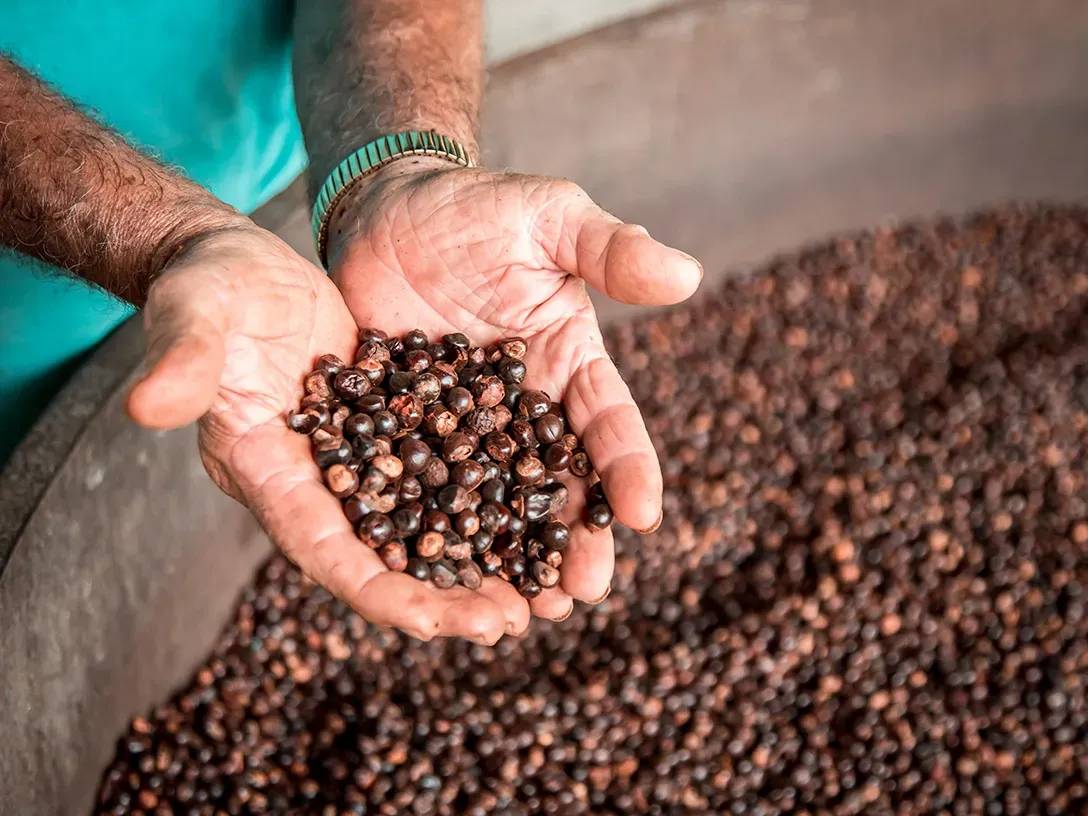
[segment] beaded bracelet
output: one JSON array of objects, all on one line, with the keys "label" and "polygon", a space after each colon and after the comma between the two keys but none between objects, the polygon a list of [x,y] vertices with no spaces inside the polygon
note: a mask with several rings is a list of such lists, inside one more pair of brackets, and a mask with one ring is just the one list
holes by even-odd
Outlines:
[{"label": "beaded bracelet", "polygon": [[357,181],[398,159],[415,155],[435,156],[464,167],[476,166],[465,148],[455,140],[432,131],[404,131],[377,138],[355,151],[337,165],[323,183],[313,206],[311,223],[318,256],[323,266],[327,266],[326,252],[330,217],[336,205]]}]

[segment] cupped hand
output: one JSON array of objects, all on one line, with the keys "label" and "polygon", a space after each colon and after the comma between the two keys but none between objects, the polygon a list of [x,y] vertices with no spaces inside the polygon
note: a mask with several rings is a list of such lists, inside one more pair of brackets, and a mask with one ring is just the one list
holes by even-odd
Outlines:
[{"label": "cupped hand", "polygon": [[460,588],[441,590],[404,574],[389,572],[375,552],[357,538],[338,501],[325,486],[311,455],[309,439],[289,430],[284,417],[300,403],[303,379],[319,355],[331,353],[350,359],[357,345],[357,325],[337,289],[320,270],[300,257],[277,238],[246,221],[195,240],[170,262],[151,288],[144,314],[148,343],[145,371],[128,396],[127,411],[136,422],[151,428],[177,428],[199,419],[200,456],[218,487],[250,508],[276,544],[310,577],[344,600],[368,621],[397,627],[417,637],[462,636],[493,644],[506,631],[521,630],[526,622],[487,595]]},{"label": "cupped hand", "polygon": [[[576,185],[562,180],[451,167],[437,159],[398,162],[357,185],[337,209],[330,224],[329,259],[331,272],[357,322],[397,334],[419,327],[435,335],[458,330],[480,345],[514,334],[528,340],[526,386],[542,389],[564,404],[573,429],[581,437],[619,522],[643,532],[657,529],[662,513],[662,478],[655,452],[637,407],[605,348],[586,284],[614,299],[628,304],[672,304],[690,297],[701,282],[702,268],[692,257],[655,241],[642,227],[626,224],[601,209]],[[566,519],[572,526],[572,541],[564,555],[561,584],[532,600],[532,613],[557,620],[569,614],[575,598],[595,604],[607,595],[615,562],[611,530],[592,531],[581,521],[583,485],[572,491]],[[510,586],[489,578],[494,598],[503,604],[508,618],[523,627],[528,610]]]}]

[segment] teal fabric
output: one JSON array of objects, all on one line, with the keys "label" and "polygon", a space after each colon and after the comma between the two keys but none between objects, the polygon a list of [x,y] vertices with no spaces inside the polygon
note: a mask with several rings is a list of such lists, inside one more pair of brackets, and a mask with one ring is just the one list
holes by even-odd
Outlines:
[{"label": "teal fabric", "polygon": [[[294,105],[291,77],[290,35],[292,3],[285,0],[73,0],[57,3],[37,0],[0,0],[0,50],[141,147],[176,167],[240,210],[250,212],[282,189],[303,169],[306,159]],[[0,453],[0,464],[80,359],[131,314],[131,308],[90,287],[9,252],[0,257]]]}]

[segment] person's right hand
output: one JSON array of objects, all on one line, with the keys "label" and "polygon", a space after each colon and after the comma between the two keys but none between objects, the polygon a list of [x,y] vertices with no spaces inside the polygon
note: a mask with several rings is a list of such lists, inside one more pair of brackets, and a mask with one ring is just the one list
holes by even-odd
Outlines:
[{"label": "person's right hand", "polygon": [[320,271],[271,234],[243,220],[238,226],[213,232],[190,244],[167,265],[150,290],[144,316],[148,340],[146,371],[128,394],[127,411],[136,422],[149,428],[177,428],[199,419],[200,454],[207,470],[220,489],[249,507],[276,544],[311,578],[348,603],[369,622],[397,627],[416,637],[461,636],[485,643],[496,642],[504,632],[521,633],[529,619],[523,603],[489,582],[477,593],[464,588],[438,589],[405,574],[389,572],[376,553],[359,540],[312,459],[309,439],[288,429],[284,416],[300,403],[303,379],[321,354],[332,353],[350,361],[357,345],[357,326],[335,285]]}]

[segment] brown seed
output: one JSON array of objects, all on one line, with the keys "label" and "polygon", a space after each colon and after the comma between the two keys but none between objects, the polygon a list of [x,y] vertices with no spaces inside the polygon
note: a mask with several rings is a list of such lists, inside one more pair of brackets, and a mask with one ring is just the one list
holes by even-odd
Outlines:
[{"label": "brown seed", "polygon": [[340,428],[342,431],[346,420],[351,414],[351,410],[347,405],[339,404],[332,413],[328,422],[334,427]]},{"label": "brown seed", "polygon": [[[524,578],[521,582],[518,588],[519,593],[524,597],[528,599],[534,598],[540,595],[542,591],[542,587],[536,580],[528,578]],[[509,570],[509,563],[507,567]]]},{"label": "brown seed", "polygon": [[457,463],[450,473],[450,480],[454,483],[459,485],[469,491],[475,490],[483,482],[484,478],[485,470],[484,466],[475,461],[470,459]]},{"label": "brown seed", "polygon": [[543,481],[545,474],[545,467],[542,461],[534,455],[529,454],[521,457],[517,462],[515,466],[515,475],[518,482],[524,485],[534,485]]},{"label": "brown seed", "polygon": [[536,439],[541,445],[547,445],[558,443],[564,433],[564,423],[561,417],[551,413],[548,413],[536,420],[533,426]]},{"label": "brown seed", "polygon": [[380,471],[390,481],[394,481],[400,478],[404,469],[402,461],[397,457],[391,454],[385,454],[374,457],[370,462],[370,465]]},{"label": "brown seed", "polygon": [[446,513],[451,515],[459,513],[467,507],[468,501],[468,491],[462,486],[455,484],[448,484],[439,491],[436,498],[439,509]]},{"label": "brown seed", "polygon": [[498,405],[502,402],[505,395],[505,385],[498,376],[483,376],[472,383],[471,390],[477,408],[490,408]]},{"label": "brown seed", "polygon": [[367,492],[377,494],[381,493],[386,487],[389,481],[386,475],[382,471],[375,467],[371,466],[366,466],[359,475],[359,484],[362,489]]},{"label": "brown seed", "polygon": [[572,457],[570,452],[562,445],[557,443],[549,446],[545,451],[543,457],[543,463],[548,470],[558,473],[566,470],[570,466]]},{"label": "brown seed", "polygon": [[494,407],[492,410],[494,421],[495,430],[502,431],[507,427],[512,420],[512,414],[509,408],[502,404]]},{"label": "brown seed", "polygon": [[447,560],[443,559],[432,563],[430,572],[432,581],[437,588],[449,588],[455,585],[458,579],[457,571],[453,563]]},{"label": "brown seed", "polygon": [[417,540],[416,545],[417,554],[422,558],[428,561],[432,561],[442,557],[445,547],[445,540],[440,532],[432,531],[428,531],[421,534]]},{"label": "brown seed", "polygon": [[398,496],[398,500],[403,503],[415,502],[422,497],[422,486],[419,480],[412,476],[405,476],[401,481]]},{"label": "brown seed", "polygon": [[382,546],[378,552],[383,562],[388,569],[395,572],[403,572],[407,567],[408,558],[407,549],[403,543],[398,541],[392,541]]},{"label": "brown seed", "polygon": [[436,402],[441,397],[441,385],[438,376],[429,372],[424,372],[417,376],[412,386],[412,392],[425,406]]},{"label": "brown seed", "polygon": [[307,410],[297,413],[291,414],[288,419],[288,425],[295,432],[308,435],[313,433],[319,427],[323,420],[319,411]]},{"label": "brown seed", "polygon": [[471,558],[472,554],[472,548],[470,543],[455,536],[445,539],[444,550],[445,557],[455,562],[462,560]]},{"label": "brown seed", "polygon": [[440,488],[447,484],[449,480],[449,471],[448,467],[444,461],[436,456],[431,458],[426,468],[418,477],[419,480],[423,487],[430,489],[435,489]]},{"label": "brown seed", "polygon": [[366,515],[360,522],[357,529],[359,538],[376,548],[390,540],[395,532],[395,528],[390,518],[384,512],[373,512]]},{"label": "brown seed", "polygon": [[537,442],[534,430],[530,422],[523,418],[513,420],[508,427],[508,432],[514,441],[519,447],[531,449],[537,447]]},{"label": "brown seed", "polygon": [[545,551],[541,560],[548,565],[556,569],[562,566],[563,558],[561,551],[556,550],[545,550]]},{"label": "brown seed", "polygon": [[328,377],[324,371],[316,370],[308,374],[304,381],[304,388],[307,394],[311,394],[315,395],[324,401],[330,400],[333,396],[332,388]]},{"label": "brown seed", "polygon": [[349,368],[341,371],[336,375],[333,381],[333,389],[339,397],[348,400],[356,400],[367,394],[371,387],[371,381],[364,372]]},{"label": "brown seed", "polygon": [[495,575],[502,569],[503,563],[503,559],[495,553],[490,551],[485,551],[479,557],[479,564],[484,575]]},{"label": "brown seed", "polygon": [[318,427],[311,435],[311,441],[319,450],[322,446],[333,447],[339,445],[343,438],[343,434],[342,429],[327,423]]},{"label": "brown seed", "polygon": [[[384,379],[385,375],[385,369],[381,360],[374,358],[361,359],[355,363],[354,368],[365,376],[372,385],[376,385]],[[362,401],[368,398],[364,396],[360,402],[360,406],[362,409]],[[380,395],[375,395],[375,397],[380,397]]]},{"label": "brown seed", "polygon": [[476,590],[480,588],[482,584],[483,573],[480,568],[469,557],[456,562],[457,574],[459,582],[469,590]]},{"label": "brown seed", "polygon": [[586,452],[580,449],[574,451],[571,456],[569,467],[572,474],[578,477],[587,477],[593,470],[592,465]]},{"label": "brown seed", "polygon": [[359,486],[359,479],[356,473],[352,471],[342,464],[334,464],[324,471],[325,482],[331,492],[338,498],[347,498],[357,491]]},{"label": "brown seed", "polygon": [[535,581],[543,588],[555,587],[559,581],[560,575],[559,570],[542,561],[535,561],[532,566],[532,574]]},{"label": "brown seed", "polygon": [[333,377],[346,367],[346,363],[336,355],[329,354],[319,356],[314,367],[317,370],[323,371],[328,377]]},{"label": "brown seed", "polygon": [[480,529],[479,518],[473,511],[467,509],[460,512],[453,521],[453,529],[463,538],[468,538],[474,534]]},{"label": "brown seed", "polygon": [[487,435],[483,441],[485,451],[495,462],[504,463],[509,461],[516,452],[517,448],[516,444],[512,438],[505,433],[499,432],[494,432]]},{"label": "brown seed", "polygon": [[496,429],[495,417],[493,411],[488,408],[477,408],[465,415],[462,420],[461,426],[467,431],[478,436],[482,436],[492,432]]},{"label": "brown seed", "polygon": [[429,434],[440,437],[447,437],[457,429],[457,418],[453,413],[440,406],[431,406],[425,415],[424,426]]},{"label": "brown seed", "polygon": [[364,339],[357,352],[357,360],[362,360],[373,359],[381,362],[388,361],[391,355],[387,347],[380,338]]},{"label": "brown seed", "polygon": [[447,437],[443,444],[443,459],[447,462],[453,464],[467,459],[474,451],[477,443],[473,437],[465,433],[458,431]]},{"label": "brown seed", "polygon": [[424,471],[430,461],[432,454],[431,447],[424,442],[407,436],[401,442],[399,448],[399,457],[402,463],[404,472],[414,476]]},{"label": "brown seed", "polygon": [[463,416],[475,408],[475,401],[471,392],[466,388],[459,386],[455,386],[449,390],[445,397],[445,403],[448,409],[457,417]]},{"label": "brown seed", "polygon": [[518,403],[518,412],[519,416],[529,420],[535,420],[547,414],[550,409],[551,403],[550,397],[544,391],[533,389],[523,390]]},{"label": "brown seed", "polygon": [[389,410],[396,418],[399,428],[406,431],[412,430],[419,426],[423,419],[423,405],[419,398],[413,394],[401,394],[389,399]]},{"label": "brown seed", "polygon": [[411,371],[418,374],[426,371],[432,365],[432,360],[429,354],[423,349],[413,349],[405,352],[404,357],[404,366],[406,370]]},{"label": "brown seed", "polygon": [[500,341],[498,346],[503,355],[518,360],[523,359],[527,351],[527,343],[522,337],[512,337]]},{"label": "brown seed", "polygon": [[445,512],[436,509],[427,511],[424,515],[423,520],[424,529],[443,533],[451,529],[451,522],[449,517]]}]

